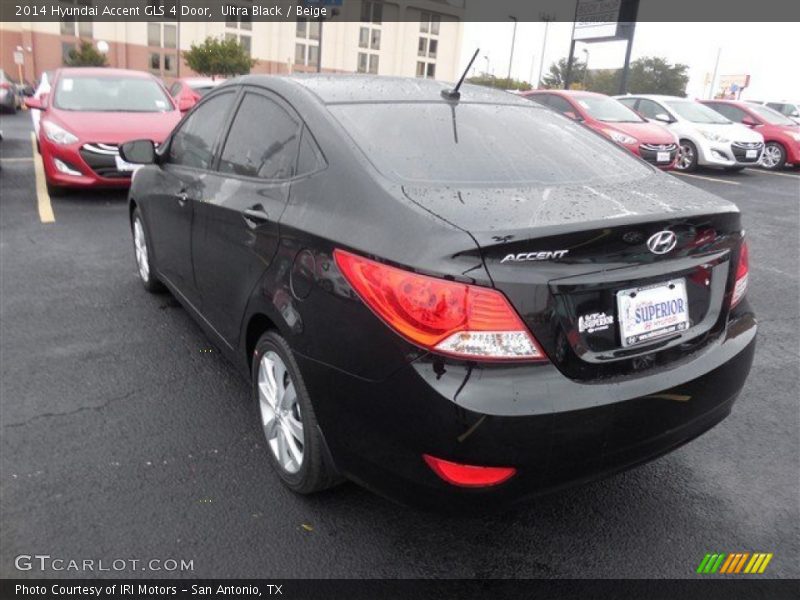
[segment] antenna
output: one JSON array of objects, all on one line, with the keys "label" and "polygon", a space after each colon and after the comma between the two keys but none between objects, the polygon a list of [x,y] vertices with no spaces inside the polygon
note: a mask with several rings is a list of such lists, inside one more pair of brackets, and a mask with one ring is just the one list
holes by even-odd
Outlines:
[{"label": "antenna", "polygon": [[460,94],[459,90],[468,72],[475,60],[479,52],[479,48],[477,48],[473,55],[466,68],[462,74],[456,85],[453,89],[446,89],[441,91],[441,95],[447,100],[457,100],[460,98]]}]

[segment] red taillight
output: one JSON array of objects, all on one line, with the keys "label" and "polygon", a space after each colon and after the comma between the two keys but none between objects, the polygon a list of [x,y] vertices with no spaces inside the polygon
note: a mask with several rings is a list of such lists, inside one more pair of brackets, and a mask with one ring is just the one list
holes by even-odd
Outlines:
[{"label": "red taillight", "polygon": [[392,328],[415,344],[434,351],[455,356],[489,360],[546,360],[545,356],[503,294],[495,290],[417,274],[380,263],[337,249],[334,253],[336,264],[347,280],[367,305]]},{"label": "red taillight", "polygon": [[467,465],[451,462],[425,454],[423,454],[424,460],[435,473],[445,481],[451,484],[463,487],[487,487],[497,485],[508,480],[516,473],[516,469],[512,467],[491,467]]},{"label": "red taillight", "polygon": [[737,305],[742,299],[746,292],[748,284],[749,262],[749,248],[747,240],[743,239],[741,244],[739,258],[737,265],[734,288],[731,300],[731,308]]}]

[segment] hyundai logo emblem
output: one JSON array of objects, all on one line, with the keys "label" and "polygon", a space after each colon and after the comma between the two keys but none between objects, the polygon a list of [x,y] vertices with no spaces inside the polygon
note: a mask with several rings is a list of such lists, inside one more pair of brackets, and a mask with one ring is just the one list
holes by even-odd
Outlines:
[{"label": "hyundai logo emblem", "polygon": [[677,245],[677,237],[675,233],[671,231],[665,230],[652,235],[647,241],[647,245],[650,251],[655,254],[662,255],[671,251]]}]

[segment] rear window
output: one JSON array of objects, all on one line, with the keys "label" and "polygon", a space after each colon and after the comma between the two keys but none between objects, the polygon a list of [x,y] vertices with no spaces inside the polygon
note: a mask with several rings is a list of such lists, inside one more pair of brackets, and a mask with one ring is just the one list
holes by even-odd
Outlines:
[{"label": "rear window", "polygon": [[398,103],[328,105],[330,110],[377,169],[387,177],[410,183],[446,183],[512,185],[526,184],[611,183],[644,176],[650,172],[649,167],[632,158],[627,152],[576,123],[532,103],[525,106],[492,104]]}]

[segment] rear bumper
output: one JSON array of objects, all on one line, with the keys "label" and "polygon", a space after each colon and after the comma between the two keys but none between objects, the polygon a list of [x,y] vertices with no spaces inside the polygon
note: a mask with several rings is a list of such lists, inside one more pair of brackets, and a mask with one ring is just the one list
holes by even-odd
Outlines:
[{"label": "rear bumper", "polygon": [[[687,363],[664,372],[622,382],[582,384],[551,373],[552,365],[493,368],[454,364],[428,357],[418,360],[381,382],[360,379],[305,358],[297,357],[317,411],[317,417],[336,465],[344,475],[379,493],[403,503],[422,506],[470,509],[507,504],[548,491],[606,476],[658,457],[697,437],[727,416],[749,372],[755,347],[755,321],[749,313],[729,328],[726,338],[694,356]],[[422,453],[465,464],[515,467],[518,473],[507,482],[492,488],[473,489],[456,487],[441,480],[424,464]]]}]

